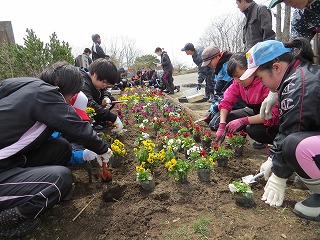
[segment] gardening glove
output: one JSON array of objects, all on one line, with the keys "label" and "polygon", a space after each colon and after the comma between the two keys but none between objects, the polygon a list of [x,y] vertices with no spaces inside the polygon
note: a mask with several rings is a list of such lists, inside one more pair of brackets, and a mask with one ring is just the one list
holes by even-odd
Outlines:
[{"label": "gardening glove", "polygon": [[280,178],[278,177],[273,173],[272,174],[268,180],[268,181],[264,189],[264,193],[261,199],[263,201],[271,206],[276,206],[278,207],[282,205],[284,198],[286,183],[287,179]]},{"label": "gardening glove", "polygon": [[249,123],[248,117],[242,117],[244,118],[237,119],[229,122],[226,127],[226,131],[230,133],[232,133],[237,132],[235,131],[241,127],[241,126],[248,125]]},{"label": "gardening glove", "polygon": [[97,156],[97,154],[96,153],[91,151],[87,149],[84,149],[83,152],[83,160],[85,161],[89,161],[94,160]]},{"label": "gardening glove", "polygon": [[261,105],[260,110],[260,115],[261,119],[263,119],[267,120],[272,118],[272,110],[273,106],[277,103],[278,99],[278,93],[276,92],[272,92],[270,91],[268,95],[264,100]]},{"label": "gardening glove", "polygon": [[219,123],[219,126],[217,131],[216,132],[216,139],[214,139],[218,142],[219,141],[223,142],[225,133],[226,125],[226,123]]},{"label": "gardening glove", "polygon": [[106,97],[102,100],[102,107],[109,109],[112,107],[112,103],[111,105],[112,102],[110,98]]},{"label": "gardening glove", "polygon": [[108,151],[105,153],[101,155],[98,155],[97,158],[100,166],[102,166],[102,162],[106,163],[106,164],[108,163],[110,159],[113,154],[112,150],[109,148],[108,147]]},{"label": "gardening glove", "polygon": [[201,88],[201,84],[198,83],[196,87],[197,90],[200,90]]},{"label": "gardening glove", "polygon": [[115,122],[113,124],[114,128],[110,131],[118,134],[120,134],[122,132],[123,126],[123,125],[119,117],[117,117]]},{"label": "gardening glove", "polygon": [[272,163],[272,158],[270,157],[268,157],[267,161],[264,162],[260,167],[260,172],[264,172],[264,179],[267,180],[268,180],[268,179],[270,176],[272,172],[271,173]]}]

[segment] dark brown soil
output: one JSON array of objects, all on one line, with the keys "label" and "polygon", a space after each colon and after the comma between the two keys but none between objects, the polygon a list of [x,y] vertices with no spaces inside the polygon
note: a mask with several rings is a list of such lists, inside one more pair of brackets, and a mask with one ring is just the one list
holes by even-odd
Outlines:
[{"label": "dark brown soil", "polygon": [[[165,169],[160,167],[157,171],[155,191],[151,192],[144,191],[135,180],[135,159],[133,149],[136,135],[133,128],[129,128],[123,140],[128,151],[127,157],[119,168],[113,168],[113,181],[109,183],[101,183],[99,178],[100,168],[97,164],[93,164],[93,182],[89,184],[86,168],[82,166],[73,168],[75,191],[72,200],[63,202],[58,205],[41,217],[42,223],[37,230],[22,239],[49,239],[56,240],[75,239],[79,240],[98,239],[118,240],[127,239],[133,240],[148,239],[260,239],[268,240],[273,239],[306,239],[311,240],[320,239],[320,223],[305,220],[295,216],[292,210],[296,202],[308,196],[308,191],[296,188],[292,183],[288,184],[285,200],[283,206],[279,208],[273,208],[261,201],[265,182],[262,178],[252,186],[256,205],[254,208],[244,208],[237,206],[227,186],[233,180],[239,180],[244,176],[257,173],[261,163],[266,160],[266,150],[254,150],[249,142],[245,147],[244,156],[230,160],[226,168],[217,167],[209,182],[205,183],[199,181],[196,172],[190,172],[187,183],[181,184],[168,177]],[[82,213],[74,220],[77,215],[91,200],[93,200]],[[208,105],[201,108],[195,106],[201,113]]]}]

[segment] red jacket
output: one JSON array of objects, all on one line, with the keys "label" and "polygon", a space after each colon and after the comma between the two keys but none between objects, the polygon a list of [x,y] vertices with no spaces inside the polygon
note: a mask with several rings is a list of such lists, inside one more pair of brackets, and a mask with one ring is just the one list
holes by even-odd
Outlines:
[{"label": "red jacket", "polygon": [[[219,110],[224,109],[228,110],[230,112],[240,96],[245,102],[247,107],[252,108],[255,114],[259,114],[260,110],[261,104],[268,94],[270,90],[265,86],[264,86],[258,78],[255,78],[252,83],[248,87],[244,87],[236,81],[234,79],[232,84],[228,87],[224,93],[224,96],[220,103],[218,107]],[[270,126],[276,125],[279,121],[279,117],[278,104],[276,104],[272,110],[272,119],[265,120],[263,125]]]}]

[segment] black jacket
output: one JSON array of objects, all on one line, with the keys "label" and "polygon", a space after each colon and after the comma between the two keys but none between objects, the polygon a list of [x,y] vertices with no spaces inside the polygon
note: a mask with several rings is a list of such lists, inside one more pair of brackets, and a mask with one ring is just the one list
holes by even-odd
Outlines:
[{"label": "black jacket", "polygon": [[111,100],[115,100],[108,91],[104,90],[97,90],[94,86],[89,75],[82,69],[81,68],[81,72],[85,81],[85,83],[82,89],[83,93],[87,96],[88,100],[88,102],[87,106],[92,108],[95,110],[96,114],[94,117],[95,121],[100,122],[104,122],[111,121],[112,123],[116,121],[117,115],[115,114],[110,112],[110,110],[101,106],[103,98],[108,96]]},{"label": "black jacket", "polygon": [[78,115],[70,104],[66,103],[64,98],[59,91],[58,87],[50,85],[39,79],[33,78],[13,78],[2,81],[0,87],[0,169],[2,161],[15,154],[23,154],[36,148],[47,140],[51,135],[53,131],[57,131],[72,137],[78,143],[98,154],[102,154],[108,151],[108,147],[97,135],[93,130],[90,123],[83,121]]},{"label": "black jacket", "polygon": [[274,141],[273,147],[270,150],[272,156],[273,166],[273,172],[279,177],[284,178],[288,178],[292,175],[293,171],[286,162],[289,159],[283,159],[282,154],[283,143],[287,136],[294,132],[313,131],[319,132],[320,130],[320,67],[310,63],[301,62],[299,60],[293,62],[288,68],[287,72],[284,76],[278,89],[279,97],[279,101],[280,123],[279,132]]},{"label": "black jacket", "polygon": [[173,69],[173,66],[169,57],[166,51],[163,51],[161,54],[161,64],[164,72],[169,71],[171,71],[172,73]]},{"label": "black jacket", "polygon": [[92,60],[94,61],[99,58],[104,58],[108,59],[109,57],[109,55],[106,55],[104,51],[101,46],[97,43],[93,43],[92,48]]}]

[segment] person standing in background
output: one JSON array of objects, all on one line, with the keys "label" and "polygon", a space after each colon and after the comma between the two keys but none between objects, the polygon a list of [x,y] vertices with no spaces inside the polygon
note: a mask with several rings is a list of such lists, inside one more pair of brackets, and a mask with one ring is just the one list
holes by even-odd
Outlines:
[{"label": "person standing in background", "polygon": [[91,52],[92,51],[88,48],[85,48],[82,54],[77,56],[75,60],[75,66],[80,67],[82,67],[88,70],[89,69],[89,65],[92,63],[92,59],[90,58]]},{"label": "person standing in background", "polygon": [[173,75],[173,66],[169,57],[166,51],[163,51],[163,49],[159,47],[158,46],[155,50],[155,53],[159,56],[161,57],[161,65],[164,72],[162,76],[162,80],[166,87],[167,88],[163,91],[169,94],[174,94],[174,92],[175,86],[174,88],[172,73]]},{"label": "person standing in background", "polygon": [[93,34],[92,37],[93,44],[92,47],[92,60],[94,61],[99,58],[103,58],[108,59],[110,58],[110,56],[105,54],[105,53],[101,46],[101,38],[99,34]]},{"label": "person standing in background", "polygon": [[205,94],[203,100],[211,102],[213,101],[215,84],[213,72],[215,72],[210,67],[206,66],[202,66],[203,61],[201,56],[203,51],[202,47],[197,48],[196,49],[192,43],[188,43],[180,50],[185,52],[187,55],[191,55],[194,63],[197,65],[198,69],[198,79],[197,90],[201,90],[201,84],[205,81],[206,84],[205,89]]},{"label": "person standing in background", "polygon": [[236,4],[237,4],[240,11],[244,13],[245,17],[243,24],[243,38],[244,50],[247,51],[258,42],[261,42],[266,40],[275,39],[275,33],[272,29],[272,18],[271,11],[264,5],[259,5],[252,0],[236,0]]}]

